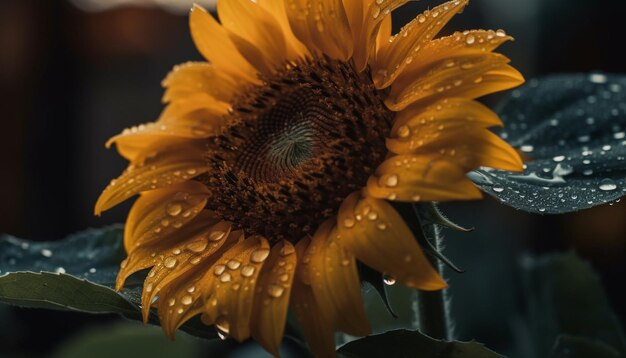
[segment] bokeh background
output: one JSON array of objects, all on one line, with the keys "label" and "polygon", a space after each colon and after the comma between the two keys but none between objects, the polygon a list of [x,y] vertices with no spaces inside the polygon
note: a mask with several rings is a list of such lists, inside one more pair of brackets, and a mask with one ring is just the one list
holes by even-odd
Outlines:
[{"label": "bokeh background", "polygon": [[[190,60],[201,60],[189,36],[186,13],[192,2],[180,0],[127,1],[121,0],[0,0],[0,232],[34,240],[56,240],[76,231],[123,221],[130,204],[121,205],[100,217],[93,217],[93,206],[100,192],[127,164],[112,150],[104,150],[105,140],[127,127],[156,119],[162,107],[160,82],[173,65]],[[443,208],[453,220],[477,230],[468,234],[448,233],[446,254],[468,272],[461,274],[450,273],[453,312],[456,316],[457,337],[466,340],[475,339],[500,352],[512,352],[512,345],[519,344],[519,320],[526,308],[517,268],[524,256],[573,250],[590,262],[599,274],[613,308],[622,322],[626,321],[626,295],[623,291],[626,253],[626,203],[622,202],[577,213],[558,216],[531,215],[500,205],[490,198],[481,202],[445,204]],[[505,45],[501,50],[528,79],[553,73],[601,71],[612,73],[626,73],[626,61],[623,49],[626,36],[623,15],[616,0],[473,0],[463,14],[454,19],[445,32],[469,28],[505,28],[517,41]],[[0,356],[46,356],[59,351],[68,340],[85,332],[120,323],[121,318],[0,307]],[[425,9],[436,5],[441,1],[423,0],[405,6],[393,16],[395,25],[403,24]],[[486,102],[496,104],[499,97],[491,96]],[[492,314],[499,310],[508,314]]]}]

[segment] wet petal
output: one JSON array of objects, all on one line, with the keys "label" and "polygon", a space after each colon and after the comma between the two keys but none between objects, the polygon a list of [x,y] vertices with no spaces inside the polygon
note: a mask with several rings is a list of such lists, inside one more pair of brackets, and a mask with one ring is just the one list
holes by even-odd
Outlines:
[{"label": "wet petal", "polygon": [[281,29],[282,33],[285,38],[287,54],[287,58],[291,60],[296,60],[310,55],[308,50],[296,37],[290,27],[285,6],[285,0],[259,0],[256,2],[270,13],[274,15]]},{"label": "wet petal", "polygon": [[360,281],[354,256],[338,243],[337,236],[337,231],[334,220],[323,223],[315,234],[304,256],[304,260],[310,260],[309,265],[311,284],[316,300],[328,317],[333,320],[339,329],[349,334],[357,336],[364,336],[370,333],[371,329],[364,310]]},{"label": "wet petal", "polygon": [[227,32],[213,17],[213,16],[200,6],[194,5],[190,14],[190,28],[193,40],[200,53],[220,70],[227,72],[235,78],[244,79],[251,83],[257,83],[256,75],[256,71],[244,57],[239,52],[236,46],[234,45]]},{"label": "wet petal", "polygon": [[399,111],[411,104],[420,101],[433,101],[447,97],[464,97],[474,99],[485,95],[515,87],[524,82],[523,76],[511,66],[507,65],[509,59],[501,55],[493,53],[483,54],[484,55],[467,56],[457,59],[442,60],[425,69],[419,76],[394,83],[389,96],[385,101],[386,106],[394,111]]},{"label": "wet petal", "polygon": [[179,229],[166,240],[147,242],[140,245],[131,245],[125,249],[129,255],[122,263],[116,282],[116,290],[121,290],[127,278],[134,273],[144,269],[152,267],[163,261],[163,255],[175,249],[181,244],[189,240],[196,241],[191,239],[198,236],[203,236],[204,231],[209,229],[220,221],[215,214],[208,211],[202,211],[188,223]]},{"label": "wet petal", "polygon": [[196,266],[202,266],[206,271],[206,264],[202,262],[219,252],[223,252],[222,246],[226,243],[226,247],[233,245],[236,240],[232,237],[229,237],[231,224],[223,221],[210,226],[204,225],[200,223],[196,223],[197,228],[194,232],[192,227],[181,234],[188,234],[181,240],[176,240],[177,237],[167,238],[176,241],[173,249],[162,252],[156,253],[156,263],[148,275],[144,283],[142,298],[142,303],[144,320],[148,319],[149,308],[151,303],[164,287],[184,274],[188,271],[195,269]]},{"label": "wet petal", "polygon": [[392,16],[386,16],[382,22],[380,28],[376,37],[376,46],[375,51],[376,57],[375,55],[376,62],[380,62],[379,57],[383,55],[385,49],[389,46],[389,42],[391,38],[392,30]]},{"label": "wet petal", "polygon": [[339,242],[355,255],[362,262],[380,272],[389,274],[409,287],[425,290],[438,290],[446,287],[446,283],[432,267],[410,230],[396,211],[386,201],[367,197],[359,198],[361,194],[357,192],[350,195],[342,204],[339,211],[338,224]]},{"label": "wet petal", "polygon": [[387,148],[394,153],[403,154],[414,152],[420,148],[425,147],[452,135],[459,137],[458,131],[467,131],[503,125],[501,121],[495,113],[485,106],[475,101],[461,98],[451,98],[438,101],[427,107],[419,105],[410,107],[398,113],[393,126],[390,137],[387,141]]},{"label": "wet petal", "polygon": [[382,23],[386,18],[391,16],[391,12],[410,0],[385,0],[381,1],[369,1],[369,6],[366,5],[362,33],[358,41],[355,45],[355,63],[359,71],[364,70],[372,53],[375,49],[377,36]]},{"label": "wet petal", "polygon": [[[165,272],[153,285],[152,291],[158,294],[157,306],[161,325],[167,336],[173,339],[174,331],[188,320],[202,312],[204,307],[204,298],[215,289],[213,280],[206,280],[207,269],[220,255],[243,239],[243,231],[232,231],[223,241],[209,244],[205,251],[192,257],[187,261],[174,264],[174,268],[167,269],[166,265],[172,265],[172,261],[164,262],[164,266],[160,267],[160,271],[155,271],[157,267],[149,274],[148,279],[155,272],[153,279],[161,272]],[[142,298],[144,302],[151,302],[146,297],[146,286],[151,283],[144,283],[144,294]],[[195,246],[192,247],[191,251],[197,250]],[[195,245],[192,240],[189,245]],[[152,296],[151,301],[156,296]]]},{"label": "wet petal", "polygon": [[[323,308],[316,299],[311,286],[300,278],[308,276],[308,272],[309,268],[307,264],[302,262],[297,266],[296,278],[293,282],[293,287],[291,297],[291,306],[302,329],[311,350],[316,357],[331,357],[335,356],[334,326],[332,321],[327,318]],[[310,242],[308,238],[299,241],[296,246],[296,250],[298,257],[303,257],[306,250]]]},{"label": "wet petal", "polygon": [[269,243],[263,238],[257,236],[249,238],[234,246],[222,255],[207,274],[214,283],[215,290],[212,295],[207,298],[203,313],[203,323],[216,323],[226,327],[232,337],[241,342],[250,336],[251,329],[250,325],[255,294],[260,272],[270,252]]},{"label": "wet petal", "polygon": [[213,65],[206,62],[188,62],[183,64],[175,66],[162,82],[162,86],[166,88],[162,101],[167,102],[185,99],[192,95],[199,93],[203,93],[223,102],[230,102],[233,96],[239,88],[231,76],[217,70]]},{"label": "wet petal", "polygon": [[297,38],[311,49],[316,49],[334,59],[345,61],[352,57],[353,47],[352,35],[347,17],[341,0],[287,0],[285,4],[290,24],[293,31]]},{"label": "wet petal", "polygon": [[[217,6],[218,14],[223,27],[232,34],[236,35],[236,38],[231,38],[243,56],[260,72],[269,74],[283,64],[287,60],[286,50],[286,46],[282,31],[274,16],[257,3],[249,0],[230,0],[226,1],[218,1]],[[243,48],[238,46],[242,43],[241,39],[244,39],[251,44],[257,51],[248,51],[249,48],[246,44]],[[253,56],[258,51],[261,56]]]},{"label": "wet petal", "polygon": [[292,284],[295,274],[297,259],[293,245],[286,240],[272,248],[270,255],[259,276],[251,322],[251,328],[252,336],[267,350],[275,356],[279,356],[279,349],[285,327]]},{"label": "wet petal", "polygon": [[148,149],[146,154],[139,157],[123,172],[121,176],[111,182],[103,192],[96,203],[95,210],[96,215],[141,192],[152,190],[186,181],[208,170],[201,144],[197,142],[187,141],[187,142],[168,145],[160,143]]},{"label": "wet petal", "polygon": [[377,54],[376,58],[376,62],[373,66],[374,82],[377,88],[385,88],[389,86],[404,69],[408,65],[417,57],[422,56],[419,52],[422,48],[433,39],[450,20],[456,14],[463,10],[469,0],[453,0],[438,6],[420,15],[404,27]]},{"label": "wet petal", "polygon": [[128,252],[135,247],[147,242],[167,238],[179,228],[190,222],[205,206],[210,192],[204,184],[194,181],[188,181],[144,193],[137,199],[130,210],[125,228],[124,246]]},{"label": "wet petal", "polygon": [[367,184],[367,193],[372,197],[391,200],[406,201],[438,201],[479,199],[483,196],[480,191],[466,176],[467,170],[460,165],[438,153],[426,153],[422,155],[404,155],[394,156],[388,159],[379,166],[375,175],[370,177]]}]

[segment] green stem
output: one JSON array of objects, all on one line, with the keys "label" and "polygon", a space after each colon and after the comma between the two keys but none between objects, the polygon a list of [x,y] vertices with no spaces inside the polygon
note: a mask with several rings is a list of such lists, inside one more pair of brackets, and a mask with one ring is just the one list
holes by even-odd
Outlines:
[{"label": "green stem", "polygon": [[[419,331],[433,338],[438,339],[449,340],[448,315],[446,301],[446,290],[432,291],[423,291],[419,290],[417,297],[417,310],[419,326]],[[436,224],[427,224],[421,225],[427,240],[430,240],[435,248],[440,252],[443,248],[443,238]],[[434,268],[443,276],[443,265],[440,261],[429,255],[429,259]],[[419,216],[420,208],[416,207]]]},{"label": "green stem", "polygon": [[[416,296],[415,312],[419,330],[422,333],[436,339],[447,340],[451,339],[451,331],[449,323],[449,316],[447,310],[445,290],[435,291],[424,291],[418,290]],[[427,245],[426,241],[430,242],[435,250],[440,252],[443,248],[443,238],[440,233],[437,225],[425,219],[429,217],[428,212],[433,209],[430,203],[420,204],[398,203],[394,203],[395,208],[401,215],[413,233],[418,242],[421,242],[422,246]],[[435,256],[427,255],[433,267],[443,276],[443,265]]]}]

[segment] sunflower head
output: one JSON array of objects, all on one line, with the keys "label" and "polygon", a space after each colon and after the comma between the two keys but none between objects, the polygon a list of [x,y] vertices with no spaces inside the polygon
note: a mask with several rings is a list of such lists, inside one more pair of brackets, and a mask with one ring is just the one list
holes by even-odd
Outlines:
[{"label": "sunflower head", "polygon": [[157,121],[128,129],[110,140],[130,163],[129,168],[106,188],[95,206],[97,214],[139,194],[127,218],[124,241],[128,258],[122,262],[117,284],[121,290],[127,277],[140,270],[151,268],[143,286],[143,317],[156,306],[164,330],[169,336],[188,319],[200,314],[203,322],[240,341],[252,337],[277,356],[288,309],[291,305],[316,356],[324,357],[334,355],[333,331],[340,330],[353,335],[369,334],[369,325],[363,309],[357,260],[413,288],[436,291],[447,285],[429,263],[413,235],[389,201],[413,202],[476,199],[482,195],[465,174],[481,166],[517,171],[523,164],[515,151],[487,128],[502,125],[497,115],[473,99],[519,85],[524,80],[505,57],[492,51],[511,38],[502,31],[466,31],[435,39],[446,23],[466,6],[467,0],[452,0],[420,15],[392,36],[390,14],[407,0],[220,0],[217,6],[220,23],[201,7],[193,7],[189,20],[195,45],[208,62],[192,62],[177,66],[164,80],[166,107]]}]

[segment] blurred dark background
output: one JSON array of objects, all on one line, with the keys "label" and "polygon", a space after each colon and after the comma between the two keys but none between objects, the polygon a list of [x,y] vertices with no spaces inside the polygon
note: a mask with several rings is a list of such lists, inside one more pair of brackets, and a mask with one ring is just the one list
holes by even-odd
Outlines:
[{"label": "blurred dark background", "polygon": [[[93,216],[93,206],[100,192],[127,164],[112,150],[104,150],[104,141],[126,127],[155,119],[160,112],[161,80],[174,64],[201,59],[189,37],[186,12],[167,7],[164,0],[153,2],[162,5],[101,8],[97,0],[0,0],[0,96],[1,100],[0,179],[0,231],[31,240],[55,240],[82,229],[124,221],[129,205],[121,205],[99,218]],[[487,198],[482,202],[446,204],[444,208],[459,223],[477,228],[472,234],[450,234],[447,243],[449,256],[468,271],[463,276],[451,275],[454,311],[472,313],[460,317],[457,323],[458,337],[467,340],[474,338],[497,350],[509,343],[510,337],[503,337],[502,326],[514,333],[515,321],[509,317],[484,319],[494,307],[523,307],[514,268],[522,255],[574,250],[592,263],[604,284],[613,307],[624,323],[626,295],[623,291],[626,250],[626,203],[619,203],[563,216],[538,216],[516,211]],[[502,51],[527,78],[553,73],[598,71],[626,73],[624,13],[615,0],[473,0],[463,14],[454,19],[447,31],[471,28],[505,28],[517,41],[503,46]],[[94,317],[78,314],[0,308],[0,354],[44,355],[54,351],[63,340],[89,327],[118,319],[114,316]],[[423,0],[406,6],[393,17],[396,25],[403,24],[425,9],[437,5],[439,1]],[[184,9],[190,6],[182,1],[172,1]],[[110,5],[114,1],[99,1]]]}]

